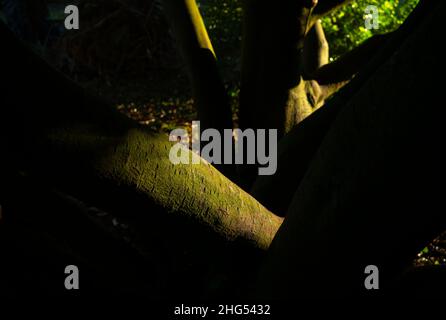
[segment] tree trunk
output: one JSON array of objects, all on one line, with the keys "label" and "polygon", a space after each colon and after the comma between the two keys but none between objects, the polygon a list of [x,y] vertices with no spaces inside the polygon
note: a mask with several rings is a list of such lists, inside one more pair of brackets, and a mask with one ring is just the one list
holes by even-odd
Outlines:
[{"label": "tree trunk", "polygon": [[245,0],[244,5],[244,30],[240,108],[240,127],[245,128],[260,128],[277,129],[280,137],[297,123],[311,113],[312,109],[306,98],[304,83],[302,79],[302,69],[300,63],[301,54],[312,8],[307,8],[303,1],[283,1],[280,6],[273,6],[269,3],[252,0]]},{"label": "tree trunk", "polygon": [[[369,79],[401,46],[417,27],[426,11],[431,10],[430,5],[424,2],[418,6],[416,10],[397,31],[384,35],[379,35],[377,39],[373,38],[346,54],[348,57],[340,57],[341,63],[336,62],[326,65],[325,70],[318,70],[321,75],[320,82],[325,83],[334,83],[345,80],[360,71],[351,82],[334,96],[327,105],[319,109],[297,126],[280,141],[278,151],[278,167],[275,175],[258,177],[250,191],[261,203],[277,214],[284,216],[294,194],[307,171],[309,166],[327,133],[343,107],[366,84]],[[351,70],[346,73],[346,69]]]},{"label": "tree trunk", "polygon": [[217,66],[216,55],[202,18],[195,0],[164,0],[166,12],[169,21],[190,75],[191,82],[194,93],[195,103],[202,129],[211,128],[220,130],[232,128],[232,114],[227,94]]},{"label": "tree trunk", "polygon": [[[372,61],[329,105],[309,117],[287,135],[282,143],[278,175],[268,180],[259,179],[254,189],[257,196],[269,207],[287,216],[271,247],[270,255],[259,276],[258,287],[260,297],[287,298],[297,295],[342,295],[364,293],[364,270],[367,265],[376,264],[381,270],[382,288],[387,289],[423,243],[445,228],[440,189],[433,186],[444,174],[444,163],[437,152],[442,143],[440,109],[436,108],[442,97],[441,84],[431,80],[432,71],[444,65],[437,43],[441,35],[440,14],[446,5],[433,1],[424,1],[413,16]],[[33,189],[56,189],[112,213],[136,228],[138,250],[159,247],[174,261],[185,265],[192,260],[184,257],[190,250],[203,267],[210,258],[216,266],[227,258],[236,266],[247,264],[246,274],[252,273],[258,253],[268,248],[282,221],[208,164],[174,166],[168,159],[170,146],[167,136],[150,133],[66,79],[24,48],[1,24],[0,33],[3,40],[2,74],[5,79],[0,107],[0,183],[0,189],[14,191],[2,192],[0,201],[7,204],[2,212],[2,228],[14,212],[10,206],[17,205],[27,210],[33,207]],[[261,128],[277,128],[285,134],[302,114],[294,107],[306,105],[289,104],[289,96],[299,99],[306,94],[299,57],[305,33],[312,24],[295,17],[307,17],[312,9],[303,5],[304,1],[287,1],[280,8],[263,5],[258,1],[247,1],[247,16],[243,74],[242,127]],[[185,1],[171,7],[173,17],[178,17],[179,24],[188,28],[181,45],[190,64],[201,63],[197,57],[203,48],[210,57],[212,51],[201,27],[193,1]],[[11,172],[33,182],[21,199],[21,188],[7,188]],[[70,229],[69,235],[79,241],[83,234]],[[63,212],[67,208],[54,206],[52,214]],[[19,231],[22,235],[34,230],[32,226]],[[208,77],[201,68],[199,82]],[[82,207],[69,216],[76,218]],[[42,226],[48,217],[44,211]],[[234,257],[234,248],[242,248]]]},{"label": "tree trunk", "polygon": [[[223,81],[220,76],[217,64],[217,57],[208,34],[206,28],[195,0],[164,0],[165,9],[174,34],[185,61],[192,85],[195,104],[200,122],[200,127],[202,131],[210,128],[218,130],[223,136],[223,129],[233,129],[232,116],[232,112],[227,93]],[[234,180],[235,176],[235,167],[231,165],[222,165],[215,165],[220,171],[228,177]]]},{"label": "tree trunk", "polygon": [[[340,82],[332,75],[336,72],[321,74],[327,76],[322,86],[315,75],[328,64],[328,46],[319,18],[349,1],[321,2],[322,10],[316,15],[319,5],[317,0],[283,1],[279,7],[260,1],[244,0],[244,20],[242,66],[242,74],[240,96],[240,127],[244,129],[248,128],[259,129],[277,129],[279,138],[283,136],[324,104],[325,100],[349,81],[344,80]],[[245,165],[238,169],[244,189],[250,190],[256,177],[256,165],[249,166]],[[348,62],[344,61],[335,70],[343,69]],[[352,72],[354,68],[349,68],[345,73]],[[350,77],[354,74],[349,73]]]},{"label": "tree trunk", "polygon": [[303,67],[303,75],[307,78],[312,79],[314,74],[323,66],[329,63],[329,45],[325,37],[325,34],[321,22],[317,21],[308,33],[305,38],[305,42],[304,44],[302,61]]},{"label": "tree trunk", "polygon": [[[245,240],[255,247],[266,249],[281,222],[281,218],[276,217],[208,164],[173,165],[169,160],[170,143],[167,136],[151,133],[120,114],[111,107],[96,99],[52,69],[41,60],[29,52],[2,26],[0,31],[5,45],[2,76],[9,81],[4,84],[5,90],[1,97],[2,101],[0,135],[6,151],[5,159],[14,164],[14,169],[50,185],[55,186],[95,205],[137,219],[145,219],[153,225],[160,224],[152,231],[178,238],[178,234],[168,232],[177,217],[192,220],[228,240]],[[45,82],[40,81],[45,76]]]},{"label": "tree trunk", "polygon": [[[438,187],[438,182],[444,178],[444,161],[440,148],[443,144],[443,111],[438,102],[443,100],[442,83],[428,80],[432,78],[432,70],[444,68],[444,60],[437,44],[442,34],[441,15],[446,6],[442,1],[424,1],[406,25],[411,27],[408,39],[363,85],[341,110],[325,136],[293,198],[285,220],[270,249],[270,255],[259,276],[260,297],[283,298],[299,296],[315,296],[378,295],[391,290],[395,279],[411,261],[423,246],[446,228],[442,191]],[[376,265],[379,269],[379,290],[366,291],[364,284],[367,275],[364,271],[367,265]]]}]

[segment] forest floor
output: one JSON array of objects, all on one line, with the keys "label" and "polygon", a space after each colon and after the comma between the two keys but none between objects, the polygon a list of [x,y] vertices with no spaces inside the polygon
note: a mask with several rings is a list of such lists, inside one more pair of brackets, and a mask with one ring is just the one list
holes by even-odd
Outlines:
[{"label": "forest floor", "polygon": [[[139,123],[147,126],[152,130],[158,132],[169,133],[173,130],[179,128],[184,128],[190,131],[192,122],[198,119],[187,77],[184,71],[179,71],[161,75],[156,72],[146,78],[123,78],[113,79],[97,77],[81,82],[85,88],[111,102],[120,111]],[[239,91],[237,83],[228,83],[226,85],[233,112],[233,118],[234,126],[238,127],[238,97]]]},{"label": "forest floor", "polygon": [[167,80],[159,79],[137,79],[133,78],[127,79],[120,78],[115,80],[96,78],[84,82],[84,86],[88,89],[109,101],[120,111],[139,123],[147,126],[154,131],[168,133],[177,128],[187,128],[191,126],[191,121],[198,119],[193,104],[193,100],[189,92],[187,80],[185,76],[180,73],[172,76]]}]

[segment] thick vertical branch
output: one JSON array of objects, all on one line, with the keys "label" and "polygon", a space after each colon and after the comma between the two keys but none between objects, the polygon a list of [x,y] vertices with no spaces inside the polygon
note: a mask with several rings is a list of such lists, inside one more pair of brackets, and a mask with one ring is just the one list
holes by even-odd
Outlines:
[{"label": "thick vertical branch", "polygon": [[375,55],[378,50],[384,45],[392,35],[391,33],[381,35],[377,35],[367,40],[359,46],[342,56],[334,62],[322,66],[313,74],[313,78],[318,81],[321,85],[327,85],[347,81],[351,79],[363,66],[367,64],[371,57]]},{"label": "thick vertical branch", "polygon": [[192,84],[197,109],[202,128],[214,128],[219,129],[232,128],[232,117],[228,98],[222,81],[218,71],[215,53],[200,13],[195,0],[164,0],[166,12],[181,51],[187,65]]},{"label": "thick vertical branch", "polygon": [[329,60],[329,46],[327,41],[325,35],[321,22],[318,20],[310,30],[307,35],[305,39],[303,55],[303,63],[304,75],[309,78],[320,68],[324,65],[328,64]]},{"label": "thick vertical branch", "polygon": [[300,58],[309,21],[315,1],[285,1],[279,6],[271,6],[271,4],[260,1],[245,0],[242,72],[240,111],[240,126],[246,128],[271,128],[278,129],[280,136],[303,118],[308,106],[305,102],[303,86],[301,79],[302,72],[300,64]]},{"label": "thick vertical branch", "polygon": [[[312,107],[308,102],[305,90],[305,84],[302,80],[301,56],[304,45],[304,41],[312,11],[317,1],[291,0],[283,1],[280,5],[275,6],[263,1],[244,0],[244,20],[242,70],[239,119],[241,128],[266,129],[277,129],[280,138],[295,125],[312,112]],[[245,187],[249,187],[256,174],[255,166],[250,167],[244,166],[240,172]]]}]

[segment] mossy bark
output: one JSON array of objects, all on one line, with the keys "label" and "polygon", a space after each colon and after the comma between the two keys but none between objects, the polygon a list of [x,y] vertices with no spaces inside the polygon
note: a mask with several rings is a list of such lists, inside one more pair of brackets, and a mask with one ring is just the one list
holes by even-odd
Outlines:
[{"label": "mossy bark", "polygon": [[[7,44],[2,76],[8,79],[5,92],[2,96],[1,120],[1,135],[5,159],[14,165],[12,170],[22,171],[46,185],[53,185],[95,205],[119,212],[127,216],[148,216],[153,224],[146,227],[153,230],[161,229],[166,232],[165,236],[176,237],[174,233],[169,233],[169,223],[175,224],[175,218],[192,221],[227,240],[240,240],[262,249],[267,248],[282,220],[274,215],[208,164],[173,165],[169,160],[170,143],[167,135],[154,134],[137,125],[106,104],[96,99],[52,69],[22,45],[2,26],[2,38]],[[160,221],[166,225],[157,226],[155,221]],[[39,80],[45,76],[45,82]]]}]

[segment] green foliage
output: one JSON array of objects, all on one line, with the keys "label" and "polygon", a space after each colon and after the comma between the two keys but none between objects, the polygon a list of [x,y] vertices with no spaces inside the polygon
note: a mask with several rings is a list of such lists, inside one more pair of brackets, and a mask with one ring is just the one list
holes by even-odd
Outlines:
[{"label": "green foliage", "polygon": [[[356,0],[341,9],[326,17],[322,21],[323,25],[330,47],[330,55],[332,59],[335,59],[358,45],[373,35],[385,33],[395,30],[407,17],[420,0],[397,0],[393,1],[373,0]],[[379,18],[379,29],[375,30],[367,30],[365,27],[365,10],[368,5],[373,5],[378,8]]]},{"label": "green foliage", "polygon": [[223,78],[232,83],[237,82],[239,78],[240,67],[242,24],[243,11],[242,8],[242,0],[225,0],[221,1],[211,0],[197,0],[201,12],[218,58],[223,74]]},{"label": "green foliage", "polygon": [[415,267],[416,266],[442,265],[446,265],[446,232],[445,232],[430,243],[420,252],[414,262]]},{"label": "green foliage", "polygon": [[[330,48],[330,56],[332,60],[349,51],[374,34],[387,32],[395,30],[406,18],[420,0],[396,0],[392,1],[374,0],[356,0],[326,17],[322,21]],[[242,6],[243,0],[197,0],[202,15],[215,49],[231,101],[235,116],[237,112],[241,63],[240,59],[241,53],[242,24],[243,14]],[[367,5],[374,5],[378,8],[379,16],[379,30],[366,30],[364,16]],[[233,121],[237,122],[236,115]]]},{"label": "green foliage", "polygon": [[[323,25],[330,45],[330,49],[332,58],[336,58],[355,47],[362,42],[374,34],[380,33],[384,33],[395,30],[406,18],[420,0],[395,0],[391,1],[375,0],[356,0],[333,13],[333,14],[323,19]],[[242,0],[198,0],[206,24],[212,40],[218,53],[222,56],[227,53],[234,53],[233,48],[239,47],[241,38]],[[366,30],[364,20],[365,10],[368,5],[373,5],[377,7],[379,12],[379,30]]]},{"label": "green foliage", "polygon": [[241,39],[241,34],[242,6],[241,1],[237,0],[226,0],[222,1],[208,0],[198,0],[199,7],[205,20],[206,26],[214,42],[216,41],[220,48],[237,46],[237,45]]}]

